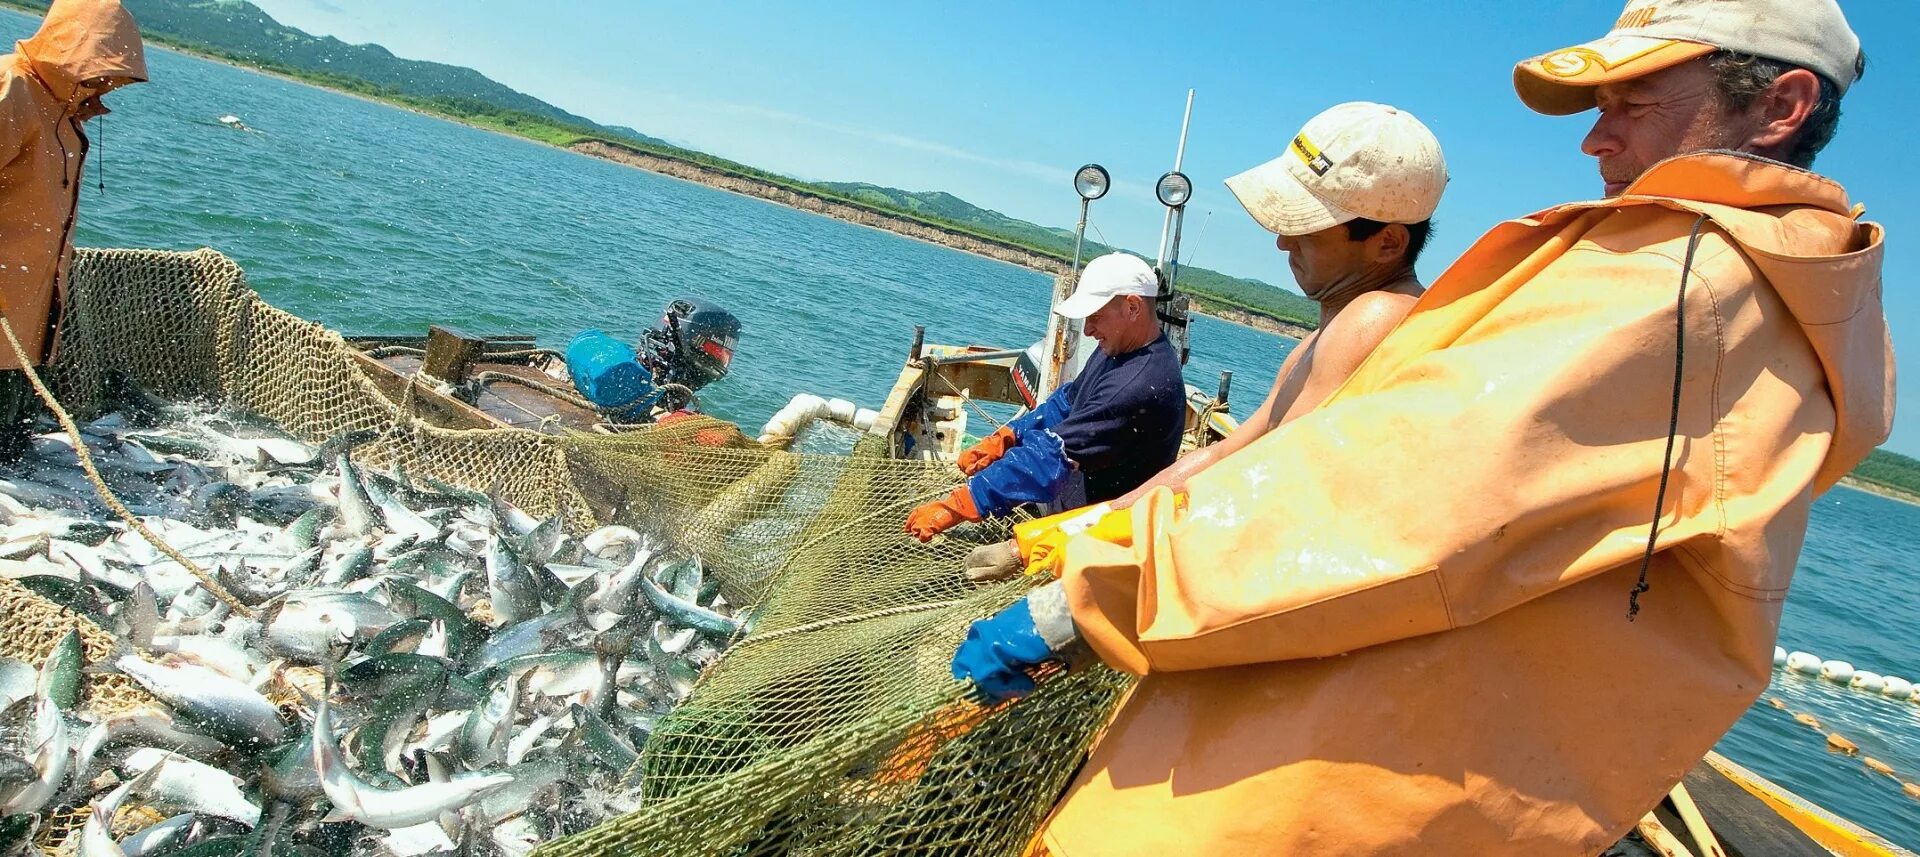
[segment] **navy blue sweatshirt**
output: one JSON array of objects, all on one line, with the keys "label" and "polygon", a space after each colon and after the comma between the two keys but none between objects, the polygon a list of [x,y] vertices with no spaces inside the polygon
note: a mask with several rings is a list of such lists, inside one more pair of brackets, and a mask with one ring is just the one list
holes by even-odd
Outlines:
[{"label": "navy blue sweatshirt", "polygon": [[[1075,380],[1053,392],[1041,405],[1009,422],[1019,442],[1006,455],[968,480],[969,490],[978,509],[984,514],[1005,515],[1021,502],[1058,503],[1065,499],[1095,504],[1127,493],[1176,460],[1185,423],[1185,387],[1177,354],[1164,334],[1147,345],[1117,357],[1098,351]],[[1073,464],[1084,478],[1085,498],[1063,498],[1074,473]]]}]

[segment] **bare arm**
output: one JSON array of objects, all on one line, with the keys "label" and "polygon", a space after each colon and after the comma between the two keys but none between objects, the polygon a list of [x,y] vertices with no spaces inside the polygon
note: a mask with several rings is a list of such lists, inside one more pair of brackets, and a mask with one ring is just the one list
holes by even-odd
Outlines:
[{"label": "bare arm", "polygon": [[1116,509],[1126,509],[1155,487],[1166,487],[1176,492],[1183,490],[1187,479],[1264,435],[1275,424],[1275,416],[1285,410],[1286,381],[1303,355],[1311,350],[1316,334],[1308,335],[1288,356],[1280,368],[1268,395],[1261,405],[1220,442],[1198,450],[1180,458],[1134,490],[1110,503]]}]

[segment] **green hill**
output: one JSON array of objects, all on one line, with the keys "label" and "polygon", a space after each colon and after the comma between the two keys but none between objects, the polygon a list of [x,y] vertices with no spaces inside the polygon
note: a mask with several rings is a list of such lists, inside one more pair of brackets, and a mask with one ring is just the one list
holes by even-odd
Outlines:
[{"label": "green hill", "polygon": [[[817,185],[838,195],[882,209],[894,209],[928,219],[958,224],[977,232],[1009,238],[1021,244],[1061,258],[1070,257],[1073,247],[1073,233],[1069,230],[1046,227],[978,207],[945,192],[914,192],[864,183],[822,182]],[[1236,277],[1208,269],[1183,267],[1178,277],[1178,287],[1196,297],[1207,310],[1225,307],[1263,315],[1309,328],[1316,326],[1319,308],[1304,297],[1257,280]],[[1083,249],[1083,258],[1111,252],[1112,248],[1089,239]]]},{"label": "green hill", "polygon": [[[123,0],[123,5],[133,14],[145,37],[163,44],[173,44],[244,64],[320,76],[354,78],[380,90],[419,99],[464,102],[522,113],[599,132],[657,143],[662,142],[625,127],[604,126],[499,83],[470,68],[434,62],[402,59],[378,44],[352,45],[330,36],[317,36],[283,25],[246,0]],[[49,0],[6,0],[6,4],[44,13]]]},{"label": "green hill", "polygon": [[1877,449],[1850,474],[1861,481],[1902,493],[1913,499],[1920,500],[1920,460],[1898,453],[1883,449]]}]

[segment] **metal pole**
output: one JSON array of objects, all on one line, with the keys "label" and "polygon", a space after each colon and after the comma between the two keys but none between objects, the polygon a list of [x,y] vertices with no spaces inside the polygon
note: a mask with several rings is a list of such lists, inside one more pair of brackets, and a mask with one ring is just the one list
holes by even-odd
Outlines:
[{"label": "metal pole", "polygon": [[[1174,171],[1180,171],[1182,165],[1190,121],[1194,95],[1194,90],[1190,88],[1188,92],[1174,167]],[[1167,259],[1168,237],[1171,231],[1174,218],[1174,209],[1168,209],[1163,220],[1163,227],[1160,245],[1156,255],[1156,265],[1165,269],[1164,261]]]},{"label": "metal pole", "polygon": [[1216,400],[1217,404],[1224,407],[1228,404],[1232,378],[1232,371],[1222,371],[1220,377],[1219,385]]},{"label": "metal pole", "polygon": [[1079,220],[1076,228],[1072,267],[1072,271],[1077,274],[1080,267],[1084,234],[1089,217],[1090,201],[1083,197],[1081,203]]}]

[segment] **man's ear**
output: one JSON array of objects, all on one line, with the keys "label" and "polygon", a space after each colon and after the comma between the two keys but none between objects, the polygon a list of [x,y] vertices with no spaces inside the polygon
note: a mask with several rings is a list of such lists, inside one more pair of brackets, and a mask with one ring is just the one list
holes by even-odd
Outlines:
[{"label": "man's ear", "polygon": [[1821,89],[1819,78],[1814,72],[1804,69],[1792,69],[1780,75],[1754,102],[1751,108],[1754,129],[1746,141],[1747,151],[1765,152],[1786,146],[1803,125],[1818,103]]},{"label": "man's ear", "polygon": [[1371,259],[1378,264],[1387,264],[1402,258],[1407,251],[1411,241],[1410,231],[1405,225],[1397,223],[1388,223],[1386,227],[1368,239]]}]

